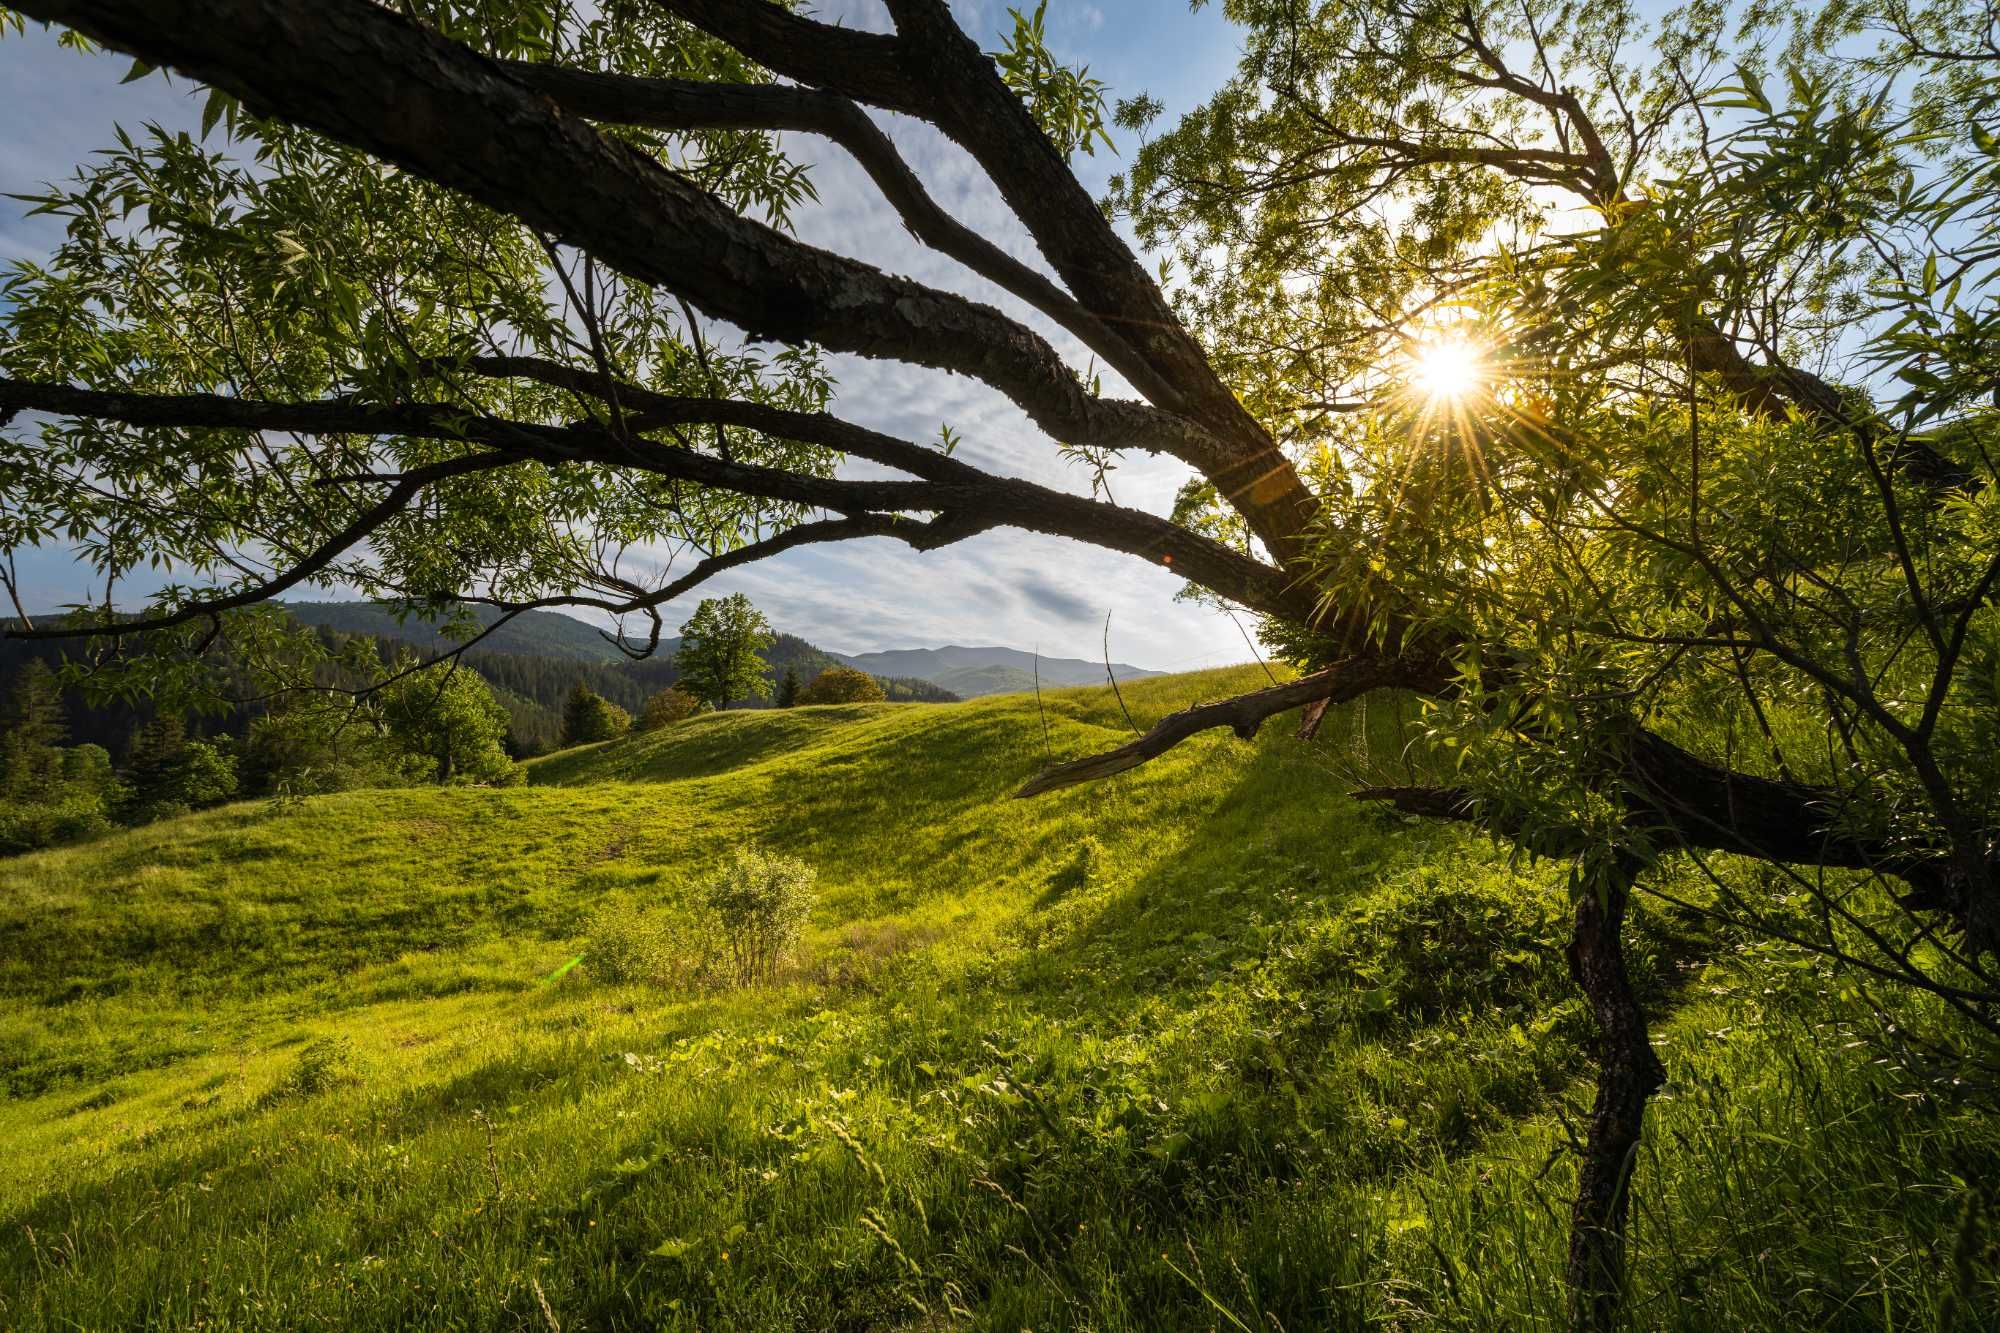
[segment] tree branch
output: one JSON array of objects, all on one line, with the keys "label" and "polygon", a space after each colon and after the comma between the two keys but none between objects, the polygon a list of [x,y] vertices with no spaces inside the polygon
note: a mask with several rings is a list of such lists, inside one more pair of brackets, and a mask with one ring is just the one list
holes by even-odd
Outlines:
[{"label": "tree branch", "polygon": [[[267,601],[313,577],[408,507],[423,489],[445,479],[512,465],[520,460],[499,453],[470,454],[411,470],[398,476],[395,485],[375,504],[360,513],[348,525],[273,578],[228,594],[193,601],[168,613],[109,625],[68,628],[0,628],[0,638],[53,639],[76,637],[119,636],[168,628]],[[0,379],[0,393],[10,382]]]},{"label": "tree branch", "polygon": [[610,140],[517,81],[495,62],[366,0],[25,0],[22,13],[65,25],[157,64],[169,65],[240,98],[247,108],[328,134],[588,251],[629,276],[666,287],[755,336],[964,373],[1007,393],[1046,432],[1069,443],[1164,450],[1220,481],[1252,470],[1241,441],[1226,441],[1198,422],[1138,403],[1095,398],[1047,341],[992,308],[805,244],[734,212],[640,152]]},{"label": "tree branch", "polygon": [[1052,281],[951,217],[928,193],[887,136],[853,100],[821,90],[771,84],[740,85],[639,77],[572,69],[540,62],[502,61],[502,66],[515,78],[555,99],[565,110],[591,120],[664,130],[722,129],[806,132],[829,138],[851,153],[916,238],[1014,295],[1073,334],[1157,406],[1172,410],[1182,406],[1182,392],[1139,356],[1111,327],[1089,312]]},{"label": "tree branch", "polygon": [[693,422],[719,416],[804,429],[861,446],[865,457],[928,471],[934,479],[869,481],[836,479],[729,461],[588,423],[555,426],[474,416],[454,407],[423,404],[373,405],[344,399],[291,405],[217,395],[151,396],[0,379],[0,410],[9,407],[144,426],[289,431],[304,434],[392,435],[457,441],[502,451],[511,461],[588,464],[633,469],[748,495],[852,515],[915,510],[1061,536],[1147,559],[1247,607],[1295,619],[1310,618],[1317,607],[1311,595],[1279,570],[1154,515],[980,471],[963,463],[831,418],[724,400],[662,398]]},{"label": "tree branch", "polygon": [[1166,717],[1137,739],[1114,750],[1057,765],[1043,771],[1014,793],[1018,800],[1111,776],[1148,762],[1202,731],[1228,726],[1240,739],[1251,739],[1267,718],[1318,701],[1344,702],[1377,689],[1394,687],[1436,689],[1441,678],[1401,661],[1371,655],[1350,658],[1298,680],[1221,701],[1198,705]]},{"label": "tree branch", "polygon": [[[1249,416],[1173,313],[1161,292],[988,58],[960,29],[942,0],[888,0],[899,34],[857,71],[825,58],[813,43],[824,32],[807,32],[767,0],[655,0],[775,72],[858,100],[922,118],[938,128],[977,159],[1069,291],[1087,311],[1119,331],[1163,380],[1179,388],[1191,416],[1232,445],[1233,456],[1205,472],[1243,513],[1252,530],[1281,564],[1303,572],[1297,547],[1315,509],[1310,494],[1267,432]],[[893,62],[902,78],[887,77],[882,61]]]}]

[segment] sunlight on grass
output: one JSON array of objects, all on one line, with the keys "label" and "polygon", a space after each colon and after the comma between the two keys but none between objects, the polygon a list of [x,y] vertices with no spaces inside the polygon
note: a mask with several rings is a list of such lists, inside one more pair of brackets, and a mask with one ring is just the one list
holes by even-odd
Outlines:
[{"label": "sunlight on grass", "polygon": [[[1559,1107],[1587,1099],[1589,1024],[1554,948],[1567,906],[1559,877],[1449,828],[1408,825],[1334,796],[1333,736],[1368,737],[1368,714],[1330,723],[1310,748],[1273,726],[1252,745],[1208,735],[1116,780],[1039,801],[1007,799],[1028,774],[1130,735],[1109,690],[1071,689],[1024,695],[944,707],[865,705],[719,715],[538,761],[529,788],[345,793],[282,808],[245,803],[0,868],[0,1327],[546,1327],[542,1300],[564,1328],[1033,1327],[1530,1327],[1554,1321],[1570,1174]],[[2000,1163],[1992,1127],[1944,1099],[1901,1097],[1896,1075],[1848,1040],[1821,972],[1742,959],[1675,918],[1643,910],[1631,947],[1673,1076],[1640,1168],[1635,1305],[1653,1328],[1818,1327],[1855,1308],[1927,1309],[1954,1274],[1925,1256],[1949,1250],[1964,1186]],[[772,986],[677,990],[594,977],[586,931],[600,909],[686,912],[717,867],[750,842],[807,860],[821,889],[802,955]],[[1264,683],[1254,667],[1124,684],[1136,722]]]}]

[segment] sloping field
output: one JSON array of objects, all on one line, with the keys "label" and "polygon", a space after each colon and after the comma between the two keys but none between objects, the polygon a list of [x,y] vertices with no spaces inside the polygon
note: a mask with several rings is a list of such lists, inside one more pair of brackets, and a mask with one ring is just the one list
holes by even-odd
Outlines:
[{"label": "sloping field", "polygon": [[[1097,1328],[1533,1327],[1556,1322],[1570,1164],[1561,1147],[1587,1098],[1589,1026],[1563,972],[1564,879],[1454,830],[1409,825],[1351,803],[1341,757],[1367,724],[1307,748],[1276,726],[1254,746],[1212,735],[1111,782],[1026,803],[1006,795],[1047,760],[1116,744],[1127,723],[1107,690],[1067,690],[944,706],[865,705],[727,714],[538,761],[525,788],[359,792],[282,805],[239,805],[0,867],[0,1328]],[[1966,1183],[2000,1175],[1992,1122],[1862,1043],[1874,1020],[1815,964],[1717,937],[1644,904],[1636,949],[1671,1074],[1639,1166],[1634,1314],[1642,1328],[1931,1327],[1948,1301],[1971,1328],[2000,1305]],[[609,984],[591,968],[593,922],[696,911],[702,885],[737,847],[755,843],[807,859],[821,891],[803,954],[773,987],[692,990]],[[1260,680],[1252,669],[1124,684],[1137,723]]]}]

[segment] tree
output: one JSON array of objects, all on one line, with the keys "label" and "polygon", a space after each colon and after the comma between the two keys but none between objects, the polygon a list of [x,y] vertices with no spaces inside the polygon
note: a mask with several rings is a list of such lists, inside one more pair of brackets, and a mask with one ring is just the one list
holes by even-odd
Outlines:
[{"label": "tree", "polygon": [[565,701],[561,742],[565,746],[600,742],[616,738],[631,728],[631,717],[624,709],[610,702],[578,681]]},{"label": "tree", "polygon": [[94,744],[64,748],[67,735],[57,678],[44,662],[34,658],[17,672],[0,718],[0,804],[0,856],[88,840],[109,829],[109,810],[120,796],[106,750]]},{"label": "tree", "polygon": [[241,777],[246,793],[292,797],[369,787],[402,785],[414,779],[413,768],[432,769],[435,761],[429,754],[415,761],[386,731],[379,713],[355,709],[351,702],[305,699],[258,716],[250,722],[242,748]]},{"label": "tree", "polygon": [[774,641],[767,621],[741,593],[718,599],[703,599],[692,617],[681,626],[682,642],[675,659],[682,687],[713,708],[724,709],[734,700],[769,697],[771,689],[760,654]]},{"label": "tree", "polygon": [[396,677],[381,693],[383,719],[392,738],[408,753],[429,761],[427,777],[441,785],[457,781],[477,783],[506,781],[517,772],[503,745],[507,727],[507,713],[478,674],[453,662],[416,670],[406,659],[390,673]]},{"label": "tree", "polygon": [[183,719],[177,713],[167,712],[158,715],[135,735],[129,748],[124,788],[119,814],[124,822],[137,825],[175,817],[223,803],[236,795],[239,786],[235,758],[227,747],[228,737],[217,741],[187,738]]},{"label": "tree", "polygon": [[16,799],[38,795],[61,778],[61,746],[67,735],[60,693],[54,673],[39,658],[26,663],[15,676],[0,723],[0,797]]},{"label": "tree", "polygon": [[634,729],[643,732],[659,730],[693,716],[700,708],[700,701],[692,695],[676,687],[669,687],[651,695]]},{"label": "tree", "polygon": [[886,697],[880,683],[866,673],[850,667],[835,666],[824,670],[798,693],[797,703],[809,705],[882,702]]},{"label": "tree", "polygon": [[[1141,149],[1102,210],[1065,163],[1104,136],[1102,86],[1056,63],[1028,21],[989,59],[939,0],[886,0],[893,32],[853,32],[756,0],[659,0],[549,19],[543,7],[322,0],[15,0],[15,8],[208,84],[220,143],[142,136],[36,202],[67,225],[50,263],[16,275],[0,323],[0,418],[39,413],[0,447],[0,545],[68,532],[111,583],[146,560],[230,572],[246,549],[275,553],[271,567],[166,591],[146,613],[6,633],[153,636],[205,648],[237,611],[317,580],[434,603],[575,604],[647,620],[715,574],[812,543],[886,537],[926,552],[1005,526],[1071,538],[1172,568],[1200,595],[1250,611],[1300,678],[1174,715],[1119,750],[1054,767],[1025,796],[1120,773],[1213,726],[1243,734],[1300,708],[1308,740],[1328,706],[1386,690],[1410,696],[1407,769],[1360,793],[1415,815],[1470,822],[1575,867],[1569,957],[1602,1034],[1599,1084],[1583,1150],[1567,1273],[1579,1326],[1613,1322],[1645,1105],[1663,1075],[1621,954],[1625,912],[1664,860],[1692,859],[1715,884],[1710,911],[1748,935],[1822,953],[1854,977],[1924,988],[1960,1027],[1930,1034],[1948,1062],[1988,1062],[2000,1010],[2000,738],[1994,268],[1996,144],[1982,117],[2000,82],[1978,5],[1868,0],[1833,7],[1701,6],[1651,32],[1629,4],[1234,1],[1243,62],[1221,93]],[[1085,470],[1086,498],[835,416],[827,351],[970,375],[1008,398]],[[817,134],[854,156],[915,238],[1015,299],[1023,317],[798,242],[785,226],[811,194],[777,134]],[[926,122],[966,151],[1040,254],[1032,267],[940,209],[865,108]],[[1099,499],[1104,473],[1131,449],[1168,455],[1190,471],[1171,516]],[[685,548],[693,567],[653,587],[623,573],[623,548]],[[1169,262],[1156,281],[1116,230],[1119,209]],[[173,675],[175,656],[156,651],[113,669]],[[1136,132],[1159,108],[1137,96],[1113,118]],[[1760,81],[1770,51],[1791,63],[1778,95]],[[702,316],[782,349],[753,354]]]},{"label": "tree", "polygon": [[788,665],[785,669],[776,690],[774,701],[776,707],[783,709],[795,706],[799,701],[800,686],[796,669]]}]

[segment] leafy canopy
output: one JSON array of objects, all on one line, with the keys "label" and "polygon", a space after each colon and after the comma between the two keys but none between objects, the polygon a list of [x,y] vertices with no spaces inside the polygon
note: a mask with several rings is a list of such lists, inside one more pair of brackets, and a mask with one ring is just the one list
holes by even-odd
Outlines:
[{"label": "leafy canopy", "polygon": [[693,616],[681,626],[682,642],[675,659],[683,688],[712,708],[726,708],[732,701],[767,698],[772,690],[761,655],[775,641],[767,620],[742,593],[702,601]]}]

